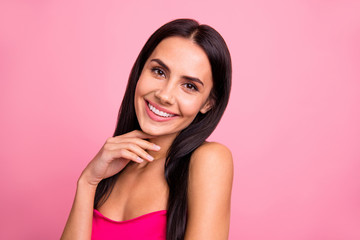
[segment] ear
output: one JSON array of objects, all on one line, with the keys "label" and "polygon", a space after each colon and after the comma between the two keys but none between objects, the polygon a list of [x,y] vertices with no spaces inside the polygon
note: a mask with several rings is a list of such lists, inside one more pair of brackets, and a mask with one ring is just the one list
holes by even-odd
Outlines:
[{"label": "ear", "polygon": [[209,97],[207,101],[205,103],[200,110],[201,113],[204,114],[211,109],[213,105],[213,101],[211,97]]}]

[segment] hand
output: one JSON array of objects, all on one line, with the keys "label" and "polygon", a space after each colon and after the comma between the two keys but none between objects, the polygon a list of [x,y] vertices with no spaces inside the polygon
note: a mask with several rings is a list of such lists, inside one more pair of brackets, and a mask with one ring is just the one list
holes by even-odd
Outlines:
[{"label": "hand", "polygon": [[152,138],[154,137],[139,130],[134,130],[134,131],[118,136],[108,138],[103,146],[97,154],[91,161],[84,170],[80,178],[82,178],[88,183],[95,186],[103,179],[113,176],[119,172],[131,161],[139,163],[143,162],[145,160],[150,162],[153,161],[153,157],[144,150],[149,150],[158,151],[160,147],[144,139]]}]

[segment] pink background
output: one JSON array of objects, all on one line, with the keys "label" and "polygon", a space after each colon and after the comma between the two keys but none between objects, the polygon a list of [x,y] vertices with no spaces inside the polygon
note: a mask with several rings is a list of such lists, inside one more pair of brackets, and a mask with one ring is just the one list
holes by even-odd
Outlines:
[{"label": "pink background", "polygon": [[1,200],[0,239],[59,239],[73,200],[77,179],[83,169],[101,147],[107,137],[111,136],[115,126],[117,113],[131,67],[141,48],[152,32],[165,23],[179,17],[194,18],[217,29],[228,43],[233,62],[233,85],[231,99],[224,118],[210,139],[224,143],[233,151],[235,174],[233,188],[230,239],[254,240],[271,239],[318,239],[345,240],[360,239],[360,106],[360,1],[195,1],[94,1],[0,1],[0,49],[1,165],[0,170]]}]

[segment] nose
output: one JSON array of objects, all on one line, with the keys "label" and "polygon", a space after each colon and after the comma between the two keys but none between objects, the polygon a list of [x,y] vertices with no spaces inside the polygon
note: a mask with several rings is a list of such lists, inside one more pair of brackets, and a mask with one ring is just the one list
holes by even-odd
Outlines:
[{"label": "nose", "polygon": [[175,90],[173,86],[170,85],[172,84],[167,83],[162,86],[156,91],[155,92],[155,96],[162,104],[166,105],[170,105],[174,104],[175,100],[174,95],[174,90]]}]

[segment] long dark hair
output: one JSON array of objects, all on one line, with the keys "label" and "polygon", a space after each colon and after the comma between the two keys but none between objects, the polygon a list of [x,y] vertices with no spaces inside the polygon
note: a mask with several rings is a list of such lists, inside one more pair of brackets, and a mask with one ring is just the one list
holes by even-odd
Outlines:
[{"label": "long dark hair", "polygon": [[[118,115],[117,125],[113,136],[121,135],[140,128],[135,112],[134,99],[136,85],[145,63],[156,47],[163,39],[173,36],[179,36],[192,40],[204,50],[209,60],[211,66],[213,85],[210,95],[212,102],[212,106],[210,110],[204,114],[199,113],[190,125],[179,133],[171,145],[167,154],[164,168],[165,170],[165,177],[169,187],[169,195],[167,207],[167,229],[166,238],[169,240],[179,240],[184,238],[187,220],[187,197],[189,166],[190,158],[195,149],[197,148],[206,140],[216,127],[220,120],[228,103],[231,85],[232,68],[230,54],[225,42],[219,33],[211,27],[204,24],[200,25],[196,20],[190,19],[176,19],[162,26],[151,35],[142,49],[134,64],[130,73],[126,90]],[[110,194],[119,173],[100,182],[96,190],[94,208],[97,208],[104,203]]]}]

